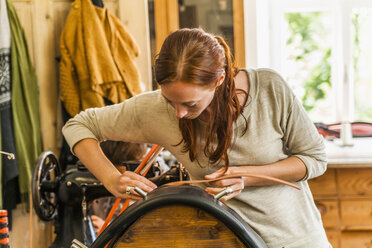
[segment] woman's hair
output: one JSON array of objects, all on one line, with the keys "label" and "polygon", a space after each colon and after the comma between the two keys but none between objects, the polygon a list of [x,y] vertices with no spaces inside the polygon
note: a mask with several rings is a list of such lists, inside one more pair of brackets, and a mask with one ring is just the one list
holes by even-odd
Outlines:
[{"label": "woman's hair", "polygon": [[[233,137],[232,128],[234,122],[239,116],[241,112],[241,105],[238,99],[234,79],[238,71],[233,62],[230,50],[223,38],[209,34],[200,29],[180,29],[172,33],[166,38],[158,55],[155,61],[155,76],[156,80],[160,85],[168,83],[180,81],[208,88],[212,88],[217,86],[215,94],[210,106],[212,110],[207,125],[205,136],[201,137],[201,134],[197,128],[197,119],[179,119],[179,127],[183,137],[179,145],[183,142],[183,152],[189,152],[190,161],[197,159],[198,151],[203,150],[208,159],[211,164],[216,164],[223,160],[225,161],[226,170],[229,165],[229,160],[227,152],[232,142]],[[219,77],[226,72],[224,82],[217,87]],[[200,141],[205,138],[205,146],[202,148]]]},{"label": "woman's hair", "polygon": [[146,152],[147,149],[145,144],[133,143],[124,142],[120,141],[114,141],[106,140],[108,141],[101,142],[100,145],[102,150],[106,156],[112,163],[113,164],[117,166],[121,165],[125,162],[130,161],[141,161]]}]

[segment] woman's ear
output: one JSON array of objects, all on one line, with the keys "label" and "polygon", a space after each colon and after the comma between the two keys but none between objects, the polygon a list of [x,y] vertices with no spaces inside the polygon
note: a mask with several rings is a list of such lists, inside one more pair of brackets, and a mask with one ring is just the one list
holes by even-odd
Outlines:
[{"label": "woman's ear", "polygon": [[224,70],[219,77],[217,83],[217,87],[221,85],[224,81],[226,73],[225,72]]}]

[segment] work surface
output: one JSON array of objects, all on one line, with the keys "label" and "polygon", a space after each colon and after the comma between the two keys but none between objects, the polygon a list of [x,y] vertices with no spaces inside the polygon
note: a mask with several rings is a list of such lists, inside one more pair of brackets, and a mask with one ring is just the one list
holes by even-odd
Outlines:
[{"label": "work surface", "polygon": [[342,146],[340,139],[335,139],[331,141],[327,140],[325,141],[328,160],[329,168],[352,167],[372,167],[372,137],[368,137],[364,138],[355,138],[352,140],[353,144],[352,146]]}]

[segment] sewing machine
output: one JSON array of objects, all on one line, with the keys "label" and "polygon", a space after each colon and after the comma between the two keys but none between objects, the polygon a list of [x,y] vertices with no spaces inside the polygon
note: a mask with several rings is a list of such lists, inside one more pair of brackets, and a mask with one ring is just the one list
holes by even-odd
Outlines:
[{"label": "sewing machine", "polygon": [[[62,170],[56,157],[52,152],[46,151],[41,154],[36,162],[32,178],[32,190],[33,206],[36,213],[41,220],[46,221],[54,221],[56,237],[50,248],[65,248],[70,246],[73,239],[78,239],[86,245],[91,245],[96,238],[96,234],[89,215],[88,214],[88,204],[92,201],[99,198],[107,196],[112,196],[105,188],[100,181],[95,178],[80,162],[67,166],[65,171]],[[170,182],[189,179],[188,173],[180,164],[170,166],[170,170],[156,177],[151,177],[155,174],[156,166],[148,176],[155,184],[160,185]],[[136,167],[137,164],[132,163],[128,163],[129,171]]]}]

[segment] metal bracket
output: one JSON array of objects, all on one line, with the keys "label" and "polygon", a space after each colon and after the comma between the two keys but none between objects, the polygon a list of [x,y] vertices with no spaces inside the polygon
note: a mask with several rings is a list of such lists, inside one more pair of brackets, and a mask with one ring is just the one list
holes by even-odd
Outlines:
[{"label": "metal bracket", "polygon": [[10,161],[10,159],[15,159],[15,155],[13,153],[3,152],[5,151],[0,151],[0,155],[1,154],[7,155],[7,157]]},{"label": "metal bracket", "polygon": [[78,240],[77,239],[73,239],[72,243],[70,248],[87,248],[89,247],[85,245]]}]

